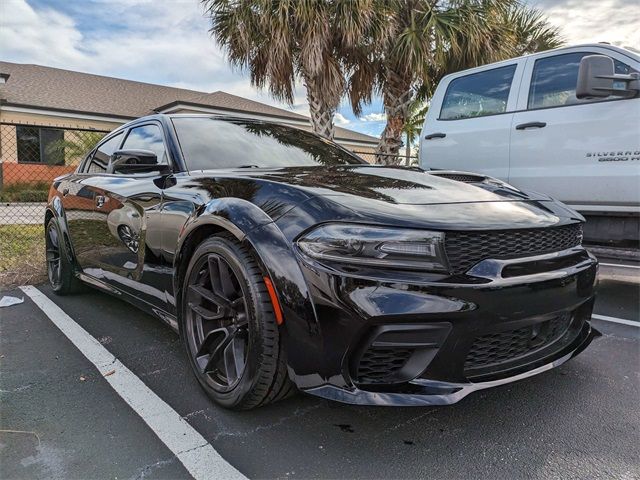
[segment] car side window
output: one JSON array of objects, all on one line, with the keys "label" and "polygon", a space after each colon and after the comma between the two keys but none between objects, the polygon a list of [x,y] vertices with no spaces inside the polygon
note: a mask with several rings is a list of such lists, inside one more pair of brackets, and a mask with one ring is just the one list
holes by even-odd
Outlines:
[{"label": "car side window", "polygon": [[440,120],[453,120],[478,117],[497,114],[506,112],[507,104],[513,78],[516,68],[516,64],[493,69],[460,77],[451,81],[445,94],[440,114]]},{"label": "car side window", "polygon": [[[542,58],[535,61],[529,92],[528,109],[535,109],[589,103],[604,100],[602,99],[577,99],[575,92],[580,62],[583,57],[589,55],[594,55],[594,52],[577,52]],[[615,74],[627,74],[635,71],[629,66],[618,60],[614,59]],[[614,88],[624,88],[624,84],[620,85],[614,82]]]},{"label": "car side window", "polygon": [[110,160],[110,158],[114,151],[118,149],[123,137],[123,133],[121,132],[110,138],[98,146],[87,165],[86,170],[87,173],[105,173]]},{"label": "car side window", "polygon": [[150,124],[142,126],[134,127],[129,132],[121,149],[129,150],[133,149],[148,150],[152,151],[156,154],[159,164],[167,164],[168,162],[162,131],[157,124]]}]

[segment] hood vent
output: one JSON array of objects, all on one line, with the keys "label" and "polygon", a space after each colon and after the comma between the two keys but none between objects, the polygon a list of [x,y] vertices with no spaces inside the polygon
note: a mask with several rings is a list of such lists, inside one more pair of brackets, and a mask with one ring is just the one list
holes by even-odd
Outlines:
[{"label": "hood vent", "polygon": [[483,182],[487,178],[484,176],[471,174],[459,172],[444,172],[432,171],[428,173],[433,175],[451,180],[467,183],[478,183]]}]

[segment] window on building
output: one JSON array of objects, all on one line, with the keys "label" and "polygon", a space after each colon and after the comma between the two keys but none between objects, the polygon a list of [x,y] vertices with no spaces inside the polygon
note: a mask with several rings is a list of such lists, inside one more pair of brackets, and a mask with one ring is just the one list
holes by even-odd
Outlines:
[{"label": "window on building", "polygon": [[52,165],[59,165],[64,164],[64,131],[59,129],[25,126],[17,126],[16,130],[18,163],[42,163]]},{"label": "window on building", "polygon": [[105,173],[109,164],[110,158],[114,151],[117,150],[122,140],[122,131],[116,135],[108,139],[98,146],[89,163],[86,171],[89,173]]},{"label": "window on building", "polygon": [[[536,60],[533,71],[528,102],[528,109],[535,109],[595,102],[603,99],[577,99],[575,92],[580,62],[583,57],[589,55],[595,55],[591,52],[579,52],[553,56]],[[631,67],[618,60],[614,59],[615,74],[627,74],[634,71]],[[614,81],[614,88],[623,89],[624,83]]]},{"label": "window on building", "polygon": [[497,114],[506,112],[507,104],[511,85],[516,68],[515,64],[460,77],[452,80],[447,89],[440,114],[440,120],[453,120]]}]

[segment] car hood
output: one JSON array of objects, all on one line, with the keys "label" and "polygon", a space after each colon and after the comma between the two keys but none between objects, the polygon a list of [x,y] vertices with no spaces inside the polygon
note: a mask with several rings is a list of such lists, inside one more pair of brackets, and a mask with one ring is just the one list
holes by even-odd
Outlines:
[{"label": "car hood", "polygon": [[336,197],[344,197],[344,201],[359,199],[366,199],[394,204],[421,205],[484,202],[538,201],[549,200],[549,196],[521,191],[502,182],[490,179],[481,182],[467,183],[440,177],[416,168],[390,167],[367,165],[351,165],[331,167],[295,167],[271,169],[253,169],[233,172],[243,176],[285,184],[303,191],[313,196],[318,195],[330,197],[339,202]]}]

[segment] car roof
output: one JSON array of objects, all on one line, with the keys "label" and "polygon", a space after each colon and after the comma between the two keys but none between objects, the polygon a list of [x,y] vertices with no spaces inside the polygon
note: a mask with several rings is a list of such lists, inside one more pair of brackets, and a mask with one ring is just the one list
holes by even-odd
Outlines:
[{"label": "car roof", "polygon": [[117,130],[121,130],[143,122],[154,120],[164,122],[171,118],[212,118],[231,121],[236,120],[240,120],[244,122],[260,123],[265,124],[276,124],[295,128],[283,122],[249,118],[243,116],[222,114],[200,113],[180,113],[164,114],[158,113],[137,118],[126,123],[118,127]]}]

